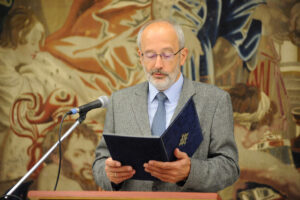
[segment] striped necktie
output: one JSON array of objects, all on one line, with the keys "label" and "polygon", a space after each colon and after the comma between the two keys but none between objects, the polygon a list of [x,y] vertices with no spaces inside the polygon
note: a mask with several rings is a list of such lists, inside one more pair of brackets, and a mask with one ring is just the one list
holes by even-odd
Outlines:
[{"label": "striped necktie", "polygon": [[153,119],[151,131],[152,131],[152,135],[157,136],[161,136],[164,131],[165,131],[166,127],[166,115],[165,104],[165,100],[167,99],[166,95],[162,92],[159,92],[156,96],[156,97],[158,100],[158,105],[157,110],[155,114]]}]

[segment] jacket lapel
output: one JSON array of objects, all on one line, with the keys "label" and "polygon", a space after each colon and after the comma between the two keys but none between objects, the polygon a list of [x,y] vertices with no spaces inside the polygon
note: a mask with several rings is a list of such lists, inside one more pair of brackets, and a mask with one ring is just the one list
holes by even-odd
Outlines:
[{"label": "jacket lapel", "polygon": [[184,78],[184,81],[182,89],[179,100],[178,99],[178,104],[175,110],[170,123],[174,122],[173,121],[183,108],[188,100],[195,94],[195,89],[193,85],[192,81],[186,78]]},{"label": "jacket lapel", "polygon": [[147,136],[151,136],[151,132],[149,119],[148,112],[148,82],[144,82],[146,83],[142,84],[136,89],[133,100],[131,105],[133,110],[134,115],[142,135]]}]

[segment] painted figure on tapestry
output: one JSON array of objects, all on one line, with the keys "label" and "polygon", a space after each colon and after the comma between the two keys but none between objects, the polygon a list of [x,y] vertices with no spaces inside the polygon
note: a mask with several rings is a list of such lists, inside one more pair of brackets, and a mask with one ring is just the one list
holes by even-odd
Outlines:
[{"label": "painted figure on tapestry", "polygon": [[[97,187],[93,180],[92,169],[92,165],[94,157],[94,153],[98,140],[97,136],[93,130],[85,124],[80,124],[62,143],[62,162],[60,178],[56,190],[97,190]],[[59,157],[59,151],[57,147],[50,156],[46,159],[45,164],[39,175],[37,182],[37,190],[53,190],[55,185],[58,171]],[[53,129],[54,130],[49,131],[43,140],[42,149],[44,155],[58,140],[59,125]],[[62,134],[66,132],[71,126],[75,122],[64,122],[62,130]]]},{"label": "painted figure on tapestry", "polygon": [[261,198],[281,198],[288,197],[293,200],[300,196],[300,181],[300,174],[295,167],[291,149],[289,145],[289,140],[283,139],[279,132],[287,130],[286,119],[281,117],[276,105],[264,92],[253,86],[248,86],[242,83],[240,83],[229,89],[233,105],[234,117],[235,124],[234,128],[234,132],[239,152],[239,162],[241,169],[241,175],[239,180],[234,186],[234,194],[238,199],[255,198],[258,196]]}]

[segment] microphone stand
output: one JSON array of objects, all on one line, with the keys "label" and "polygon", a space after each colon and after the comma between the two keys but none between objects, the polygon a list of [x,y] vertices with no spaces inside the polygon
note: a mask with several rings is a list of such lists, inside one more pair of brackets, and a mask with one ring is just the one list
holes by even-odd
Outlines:
[{"label": "microphone stand", "polygon": [[[79,117],[76,121],[61,138],[59,142],[58,140],[46,153],[28,172],[11,188],[8,192],[1,197],[1,200],[4,199],[12,200],[15,199],[21,199],[18,195],[14,194],[18,188],[34,171],[38,168],[40,164],[42,164],[45,159],[52,153],[59,144],[61,142],[72,133],[73,130],[81,123],[85,120],[86,116],[86,112],[82,112],[84,113],[79,113],[80,116]],[[24,200],[25,200],[27,195],[27,190],[24,198],[23,196]],[[28,185],[24,187],[28,187],[30,185],[26,184]]]}]

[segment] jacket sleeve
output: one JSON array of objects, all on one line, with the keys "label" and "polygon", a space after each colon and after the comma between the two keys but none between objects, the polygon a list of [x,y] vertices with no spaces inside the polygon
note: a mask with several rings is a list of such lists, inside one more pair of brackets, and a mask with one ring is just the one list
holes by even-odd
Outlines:
[{"label": "jacket sleeve", "polygon": [[[95,154],[95,160],[93,164],[93,173],[96,184],[100,186],[103,190],[113,190],[113,189],[112,185],[107,176],[105,172],[105,161],[110,155],[109,150],[108,152],[107,146],[104,139],[102,137],[96,149]],[[114,133],[114,129],[113,104],[113,94],[112,96],[107,107],[106,115],[105,120],[104,131],[102,132],[110,133]]]},{"label": "jacket sleeve", "polygon": [[212,192],[216,192],[234,183],[238,179],[240,171],[238,164],[238,153],[234,138],[233,131],[233,121],[232,106],[230,97],[228,93],[223,93],[223,94],[216,104],[214,112],[212,116],[212,123],[208,126],[210,126],[209,140],[209,146],[207,159],[203,159],[191,158],[191,168],[190,173],[183,187],[184,191],[195,191]]}]

